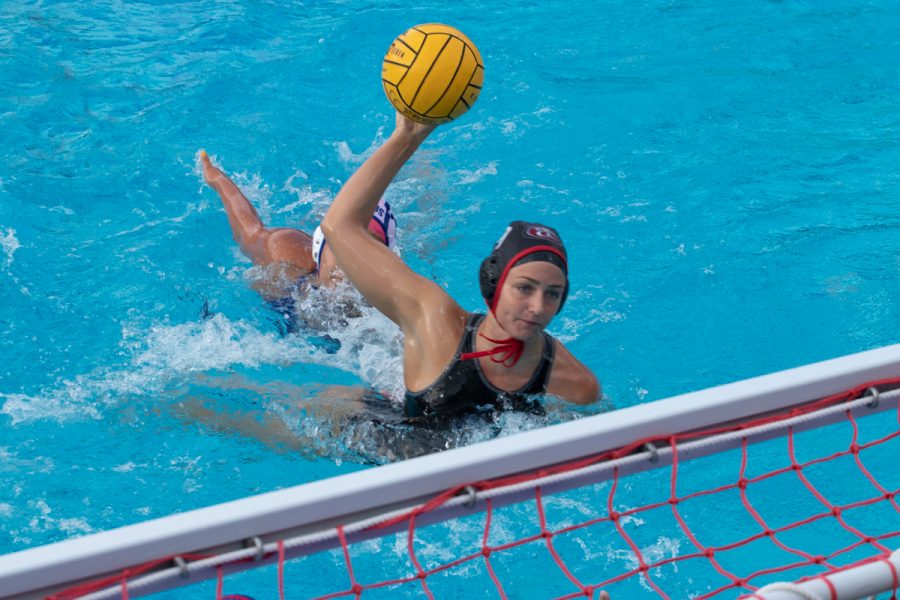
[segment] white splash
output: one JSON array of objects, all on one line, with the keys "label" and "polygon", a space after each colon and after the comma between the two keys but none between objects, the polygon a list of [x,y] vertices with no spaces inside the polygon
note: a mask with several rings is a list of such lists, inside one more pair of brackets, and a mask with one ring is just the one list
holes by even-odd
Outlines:
[{"label": "white splash", "polygon": [[484,179],[485,177],[497,175],[497,161],[492,161],[486,165],[473,171],[461,171],[457,173],[458,177],[457,181],[454,183],[457,185],[466,185],[476,183]]},{"label": "white splash", "polygon": [[6,447],[0,447],[0,473],[7,472],[50,473],[54,467],[54,463],[51,458],[42,456],[31,458],[20,458],[18,454]]},{"label": "white splash", "polygon": [[49,505],[43,499],[28,501],[28,508],[33,510],[38,513],[30,519],[28,525],[31,532],[36,533],[51,531],[60,531],[70,536],[91,533],[95,530],[84,517],[58,517],[52,516],[53,511]]},{"label": "white splash", "polygon": [[312,348],[302,337],[281,338],[274,333],[265,334],[243,321],[231,321],[221,313],[204,321],[170,325],[157,324],[145,329],[137,324],[123,325],[123,338],[120,344],[131,356],[130,364],[111,368],[106,367],[62,381],[35,394],[0,394],[0,412],[11,417],[13,424],[40,419],[66,420],[80,418],[101,419],[103,407],[117,404],[130,395],[146,395],[162,391],[173,378],[183,374],[240,365],[254,367],[264,364],[289,364],[301,361],[309,361]]},{"label": "white splash", "polygon": [[[184,323],[179,325],[153,325],[148,330],[123,328],[123,339],[126,346],[144,346],[143,351],[137,353],[132,360],[133,374],[138,374],[137,381],[143,383],[146,375],[158,376],[161,372],[174,374],[225,368],[234,365],[257,367],[261,364],[289,364],[307,357],[308,348],[291,343],[273,333],[264,334],[244,321],[232,321],[220,313],[205,321]],[[134,377],[119,378],[121,391],[141,391],[127,384],[127,380]]]},{"label": "white splash", "polygon": [[[342,346],[334,354],[315,345],[302,335],[279,336],[275,331],[263,332],[243,320],[231,320],[220,312],[205,320],[174,325],[157,323],[148,327],[139,322],[123,324],[120,346],[130,358],[128,364],[105,367],[61,381],[31,394],[0,393],[0,413],[8,415],[14,424],[42,419],[65,420],[103,417],[104,408],[117,405],[130,396],[147,396],[165,391],[172,381],[187,374],[242,367],[258,368],[263,365],[315,364],[341,369],[362,378],[363,382],[397,399],[403,394],[401,339],[398,328],[372,307],[363,307],[358,317],[343,321],[340,312],[330,315],[322,308],[340,305],[332,291],[327,298],[311,294],[297,305],[301,313],[318,316],[319,322],[312,325],[339,338]],[[351,287],[342,293],[356,293]]]},{"label": "white splash", "polygon": [[292,202],[277,210],[276,213],[292,213],[300,208],[309,207],[318,221],[322,218],[333,200],[333,195],[332,191],[314,189],[308,182],[309,176],[301,170],[293,173],[283,185],[281,190],[296,197],[296,201]]},{"label": "white splash", "polygon": [[7,271],[12,264],[14,254],[21,246],[15,235],[16,231],[11,228],[7,228],[6,233],[1,235],[0,236],[0,248],[2,248],[4,255],[4,269]]},{"label": "white splash", "polygon": [[62,388],[43,391],[39,394],[32,396],[24,394],[8,394],[0,393],[0,413],[5,414],[10,417],[13,425],[43,418],[51,418],[62,421],[74,418],[86,418],[101,419],[100,413],[96,408],[84,402],[85,393],[81,390],[67,382],[63,384]]},{"label": "white splash", "polygon": [[380,146],[384,140],[384,128],[379,128],[370,145],[367,149],[360,153],[354,153],[351,149],[348,143],[344,141],[334,142],[333,146],[338,154],[338,158],[346,165],[351,166],[356,166],[360,164]]}]

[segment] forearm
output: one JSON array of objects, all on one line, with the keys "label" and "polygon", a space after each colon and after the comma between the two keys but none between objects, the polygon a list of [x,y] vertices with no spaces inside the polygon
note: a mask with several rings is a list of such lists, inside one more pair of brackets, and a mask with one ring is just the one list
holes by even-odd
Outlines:
[{"label": "forearm", "polygon": [[365,229],[378,202],[395,176],[424,140],[425,136],[417,135],[397,129],[389,139],[368,158],[344,185],[334,200],[322,223],[322,227],[327,239],[332,234],[338,233],[347,226],[358,226]]}]

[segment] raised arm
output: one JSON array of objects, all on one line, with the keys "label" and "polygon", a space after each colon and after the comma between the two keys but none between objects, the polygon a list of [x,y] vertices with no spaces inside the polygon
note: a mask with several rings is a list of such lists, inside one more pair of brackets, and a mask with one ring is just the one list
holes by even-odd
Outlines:
[{"label": "raised arm", "polygon": [[435,127],[413,122],[398,113],[396,127],[390,138],[367,159],[342,187],[322,222],[321,227],[338,264],[350,280],[369,302],[404,329],[419,312],[423,299],[442,292],[438,286],[413,272],[388,248],[368,234],[367,225],[380,198],[402,167]]}]

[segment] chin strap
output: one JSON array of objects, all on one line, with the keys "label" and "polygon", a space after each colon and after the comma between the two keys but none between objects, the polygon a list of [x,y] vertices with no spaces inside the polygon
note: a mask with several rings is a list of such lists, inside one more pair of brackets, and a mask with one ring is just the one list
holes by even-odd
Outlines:
[{"label": "chin strap", "polygon": [[495,339],[488,337],[483,334],[479,334],[479,336],[494,344],[493,348],[487,350],[464,353],[460,355],[460,360],[467,360],[481,357],[490,356],[491,361],[502,365],[508,368],[513,367],[518,361],[522,355],[524,350],[524,342],[515,338]]}]

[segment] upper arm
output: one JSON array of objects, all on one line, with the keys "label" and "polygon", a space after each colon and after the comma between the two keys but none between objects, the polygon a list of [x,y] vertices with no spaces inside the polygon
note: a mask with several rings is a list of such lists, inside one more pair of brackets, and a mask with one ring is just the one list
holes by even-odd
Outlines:
[{"label": "upper arm", "polygon": [[411,270],[396,254],[361,228],[349,227],[344,230],[326,230],[326,237],[340,267],[366,300],[407,332],[411,325],[437,296],[447,296],[445,292],[434,283]]}]

